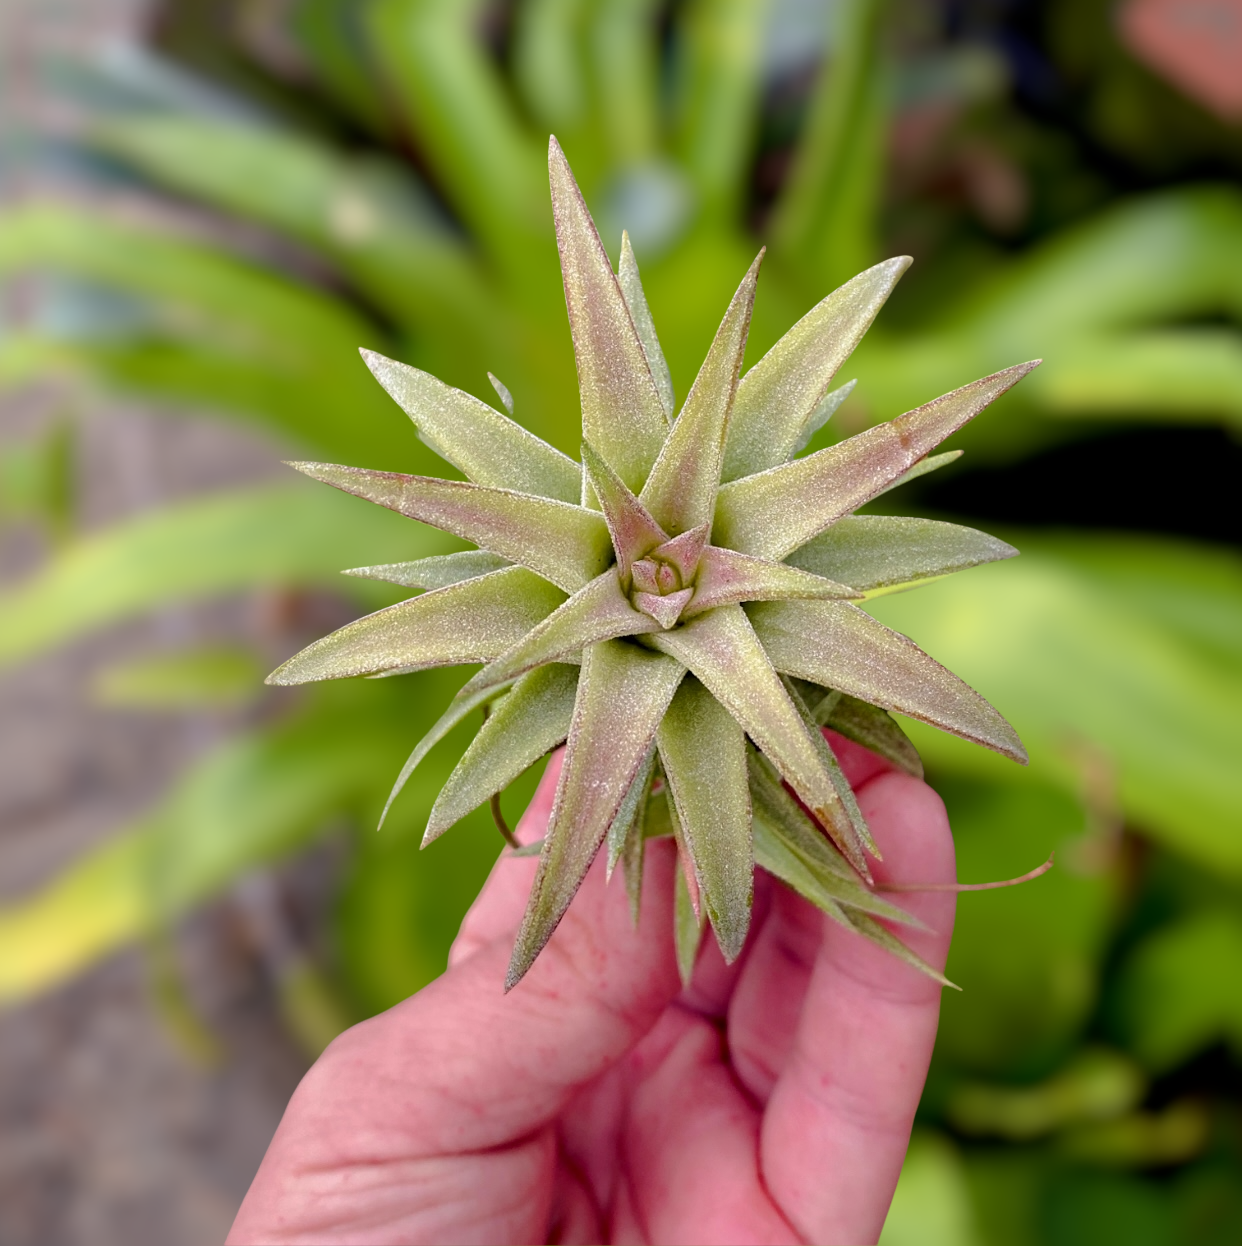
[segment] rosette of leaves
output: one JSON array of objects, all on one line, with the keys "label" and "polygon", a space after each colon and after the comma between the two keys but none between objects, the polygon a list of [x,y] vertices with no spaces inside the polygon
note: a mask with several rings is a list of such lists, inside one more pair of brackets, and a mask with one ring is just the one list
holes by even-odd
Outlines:
[{"label": "rosette of leaves", "polygon": [[[709,921],[726,961],[738,956],[748,931],[756,862],[811,898],[830,915],[934,974],[875,919],[912,920],[874,892],[867,856],[879,853],[821,726],[830,725],[918,775],[919,757],[887,711],[898,711],[1025,762],[1018,735],[994,708],[905,637],[882,626],[854,603],[861,597],[1015,554],[1004,542],[962,526],[853,512],[882,492],[938,464],[928,453],[1029,371],[1031,362],[996,373],[805,458],[794,458],[849,388],[830,389],[836,370],[864,333],[909,261],[896,258],[869,269],[820,302],[744,376],[740,376],[761,254],[745,275],[679,413],[627,238],[616,275],[556,139],[549,156],[553,209],[583,406],[582,464],[576,463],[502,413],[412,367],[366,351],[372,372],[413,419],[422,438],[468,478],[458,481],[316,463],[293,464],[314,478],[475,543],[477,550],[351,572],[427,591],[346,626],[303,650],[268,677],[275,684],[400,673],[453,663],[486,663],[408,760],[393,795],[444,731],[481,705],[491,710],[430,811],[428,843],[564,741],[566,750],[538,870],[506,980],[513,987],[542,950],[604,843],[610,872],[621,861],[636,912],[646,837],[674,835],[681,859],[677,929],[679,962],[688,974],[703,925]],[[513,398],[495,382],[505,408]]]}]

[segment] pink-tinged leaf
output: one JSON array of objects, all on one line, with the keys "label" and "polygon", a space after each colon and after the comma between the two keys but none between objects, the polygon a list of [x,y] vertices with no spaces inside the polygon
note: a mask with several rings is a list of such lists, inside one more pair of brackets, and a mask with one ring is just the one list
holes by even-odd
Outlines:
[{"label": "pink-tinged leaf", "polygon": [[862,595],[850,587],[797,568],[708,545],[702,556],[693,599],[683,612],[687,619],[721,605],[749,601],[797,599],[831,599],[854,598]]},{"label": "pink-tinged leaf", "polygon": [[689,584],[696,574],[703,551],[705,549],[710,531],[710,523],[705,523],[686,531],[666,542],[652,551],[652,558],[675,567],[682,583]]},{"label": "pink-tinged leaf", "polygon": [[463,538],[491,552],[526,567],[572,594],[606,569],[612,561],[612,548],[606,524],[598,513],[565,502],[461,482],[327,464],[291,463],[296,469],[317,480]]},{"label": "pink-tinged leaf", "polygon": [[732,716],[697,679],[688,678],[680,685],[657,732],[657,744],[703,904],[727,964],[740,954],[749,927],[753,897],[753,860],[751,844],[751,816],[744,733]]},{"label": "pink-tinged leaf", "polygon": [[681,616],[683,609],[693,596],[693,589],[685,589],[662,596],[641,592],[635,593],[633,600],[636,607],[666,630],[672,628]]},{"label": "pink-tinged leaf", "polygon": [[667,419],[671,424],[675,411],[675,398],[670,372],[659,342],[654,323],[643,289],[628,232],[623,231],[620,259],[618,269],[618,281],[641,344]]},{"label": "pink-tinged leaf", "polygon": [[1038,360],[1015,366],[975,382],[894,419],[819,452],[720,487],[713,531],[715,543],[778,562],[836,521],[879,494],[945,438],[962,426],[1034,368]]},{"label": "pink-tinged leaf", "polygon": [[501,790],[566,738],[572,716],[579,673],[575,667],[553,664],[528,673],[496,705],[441,790],[430,813],[423,840],[424,847]]},{"label": "pink-tinged leaf", "polygon": [[552,934],[577,891],[646,756],[659,724],[686,669],[678,662],[625,641],[613,640],[586,649],[563,765],[539,866],[507,974],[506,989],[510,989],[522,978]]},{"label": "pink-tinged leaf", "polygon": [[[781,878],[826,911],[833,904],[856,909],[919,929],[927,929],[921,921],[865,886],[848,863],[785,788],[770,762],[751,747],[747,749],[748,771],[753,810],[753,838],[756,864]],[[793,863],[782,863],[781,857],[794,857]]]},{"label": "pink-tinged leaf", "polygon": [[423,441],[477,484],[577,503],[581,488],[581,469],[571,459],[473,395],[449,386],[432,375],[369,350],[361,350],[362,357],[377,380],[410,417]]},{"label": "pink-tinged leaf", "polygon": [[615,568],[611,568],[574,595],[469,681],[458,695],[471,695],[476,691],[506,682],[540,665],[573,658],[585,647],[605,640],[657,631],[660,626],[654,619],[634,609],[620,589]]},{"label": "pink-tinged leaf", "polygon": [[507,560],[485,550],[469,550],[445,555],[433,556],[408,562],[354,568],[346,570],[342,574],[388,582],[416,589],[433,590],[498,570],[510,565]]},{"label": "pink-tinged leaf", "polygon": [[987,701],[906,637],[883,626],[859,608],[845,602],[776,602],[754,604],[747,613],[774,667],[784,673],[838,690],[887,710],[896,711],[983,745],[1024,764],[1028,756],[1013,728]]},{"label": "pink-tinged leaf", "polygon": [[789,555],[788,563],[812,573],[840,580],[863,592],[871,592],[947,575],[960,570],[1017,555],[1017,549],[985,533],[963,526],[918,518],[887,516],[844,516],[818,536]]},{"label": "pink-tinged leaf", "polygon": [[723,606],[668,632],[654,633],[646,643],[676,658],[702,682],[776,766],[784,778],[835,840],[859,874],[871,878],[861,846],[851,828],[817,745],[789,697],[741,607]]},{"label": "pink-tinged leaf", "polygon": [[643,488],[640,498],[659,524],[673,536],[711,522],[720,480],[726,434],[749,328],[759,267],[764,256],[762,250],[742,281],[724,317],[684,405]]},{"label": "pink-tinged leaf", "polygon": [[629,574],[631,564],[667,541],[668,537],[639,500],[607,463],[587,442],[582,447],[583,462],[587,476],[602,510],[612,541],[617,563],[623,576]]},{"label": "pink-tinged leaf", "polygon": [[436,666],[489,661],[505,651],[566,600],[563,592],[523,567],[511,567],[431,592],[364,617],[315,642],[284,663],[266,679],[268,684],[289,685],[397,670],[418,670]]},{"label": "pink-tinged leaf", "polygon": [[907,257],[896,257],[863,272],[824,299],[804,317],[741,379],[734,406],[725,455],[723,480],[732,481],[782,464],[795,453],[811,418],[828,391],[836,371],[857,345],[911,260]]},{"label": "pink-tinged leaf", "polygon": [[470,696],[455,698],[448,708],[414,748],[394,783],[379,819],[377,830],[382,829],[392,805],[414,772],[435,745],[470,714],[503,695],[505,690],[503,685],[482,690]]},{"label": "pink-tinged leaf", "polygon": [[549,145],[549,169],[554,219],[581,396],[583,434],[634,493],[640,491],[669,431],[665,412],[637,332],[616,277],[564,154],[553,137]]}]

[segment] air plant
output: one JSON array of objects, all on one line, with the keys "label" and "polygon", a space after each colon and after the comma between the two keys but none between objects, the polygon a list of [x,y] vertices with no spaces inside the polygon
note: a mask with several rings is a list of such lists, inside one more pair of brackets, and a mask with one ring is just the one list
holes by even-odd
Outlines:
[{"label": "air plant", "polygon": [[515,423],[510,392],[491,378],[507,414],[406,365],[364,350],[370,370],[413,420],[421,438],[468,479],[462,482],[310,462],[292,466],[318,480],[464,538],[478,549],[348,572],[425,591],[315,641],[268,677],[273,684],[404,673],[446,664],[483,663],[402,768],[388,805],[437,740],[480,707],[485,721],[431,808],[426,845],[564,741],[566,748],[546,838],[506,981],[516,985],[546,944],[603,845],[610,875],[619,862],[637,914],[645,839],[671,834],[679,851],[675,935],[682,975],[688,975],[706,922],[728,962],[739,955],[748,932],[756,863],[817,904],[828,915],[940,979],[877,919],[909,924],[915,919],[876,893],[867,859],[880,854],[822,728],[861,742],[917,776],[920,758],[889,712],[899,711],[1025,763],[1022,742],[995,708],[911,642],[859,609],[858,600],[1016,554],[1012,547],[979,531],[929,520],[853,513],[876,496],[957,456],[928,453],[1029,372],[1033,362],[1010,367],[813,454],[796,458],[850,392],[831,383],[910,262],[905,256],[869,268],[817,304],[751,370],[740,376],[762,251],[742,280],[679,414],[628,236],[616,274],[556,139],[548,154],[555,224],[581,393],[583,441],[580,465]]}]

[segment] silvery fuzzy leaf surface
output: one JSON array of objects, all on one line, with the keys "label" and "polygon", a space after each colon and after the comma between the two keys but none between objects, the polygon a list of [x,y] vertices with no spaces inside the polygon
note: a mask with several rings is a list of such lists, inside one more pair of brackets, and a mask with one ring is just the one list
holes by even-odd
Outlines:
[{"label": "silvery fuzzy leaf surface", "polygon": [[942,982],[884,923],[913,921],[873,888],[869,861],[878,857],[868,826],[822,729],[828,726],[918,776],[919,757],[888,711],[897,711],[1025,762],[1023,744],[998,711],[906,637],[883,626],[853,602],[1012,556],[1018,551],[982,532],[930,520],[854,514],[867,501],[956,457],[933,449],[1036,366],[1018,363],[803,458],[800,449],[850,392],[831,383],[908,265],[906,257],[879,263],[825,298],[748,372],[741,372],[760,260],[745,273],[680,412],[627,236],[616,274],[556,140],[548,154],[553,212],[584,416],[581,465],[529,434],[511,417],[522,401],[495,385],[508,415],[416,369],[368,352],[367,363],[430,445],[469,478],[464,482],[324,464],[293,464],[306,475],[472,542],[477,550],[350,571],[427,591],[318,640],[268,677],[274,683],[405,672],[448,663],[485,663],[411,755],[389,800],[448,730],[481,709],[486,720],[437,800],[426,833],[430,841],[564,739],[565,755],[539,865],[506,982],[515,985],[547,943],[604,843],[610,879],[618,862],[636,914],[647,838],[671,835],[680,853],[673,938],[682,975],[689,977],[706,924],[730,961],[747,939],[755,865],[771,872],[834,918]]}]

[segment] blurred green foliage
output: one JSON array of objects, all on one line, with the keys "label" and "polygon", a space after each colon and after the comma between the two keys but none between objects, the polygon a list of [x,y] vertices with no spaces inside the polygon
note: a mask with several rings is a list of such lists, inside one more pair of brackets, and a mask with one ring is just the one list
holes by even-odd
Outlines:
[{"label": "blurred green foliage", "polygon": [[[949,38],[931,15],[957,6],[770,0],[301,0],[283,25],[239,1],[169,0],[155,24],[161,54],[197,77],[77,71],[100,112],[88,159],[95,174],[246,228],[214,236],[45,201],[0,215],[0,278],[42,278],[43,312],[0,336],[0,379],[11,385],[52,371],[263,426],[292,451],[371,467],[445,472],[356,358],[361,345],[410,361],[489,401],[488,368],[514,392],[520,421],[573,454],[578,404],[542,162],[548,131],[561,138],[610,248],[630,229],[678,393],[684,393],[739,276],[762,240],[769,245],[747,359],[751,362],[833,285],[902,246],[917,265],[850,365],[859,387],[811,448],[1020,359],[1042,353],[1047,364],[954,442],[976,463],[1003,463],[1133,423],[1242,427],[1242,194],[1225,182],[1187,184],[1207,153],[1226,172],[1239,157],[1238,136],[1126,57],[1102,3],[1046,5],[1043,53],[1072,86],[1061,112],[1017,107],[996,40]],[[869,606],[979,688],[1016,724],[1032,752],[1028,772],[911,724],[952,817],[965,881],[1015,876],[1057,850],[1058,869],[1022,890],[963,896],[949,974],[967,989],[947,999],[932,1079],[884,1242],[1156,1244],[1242,1240],[1238,1069],[1242,1048],[1242,568],[1237,550],[1162,535],[1162,501],[1153,497],[1149,534],[1002,532],[1025,556]],[[359,1015],[386,1007],[432,978],[499,844],[485,814],[418,855],[421,822],[469,731],[461,726],[434,750],[379,837],[371,829],[400,762],[452,696],[461,676],[432,674],[266,694],[252,726],[205,758],[154,811],[0,914],[0,998],[26,998],[331,831],[351,842],[327,969]],[[448,552],[451,539],[304,481],[181,501],[63,544],[0,605],[0,662],[16,662],[177,600],[333,588],[359,612],[393,599],[340,568]],[[213,705],[236,691],[246,655],[194,652],[103,674],[100,693],[151,711]],[[1,513],[69,531],[68,442],[59,434],[0,456]],[[299,647],[295,608],[268,640],[278,658]],[[333,1012],[311,986],[303,1026],[319,1035]],[[512,818],[530,794],[531,774],[505,796]]]}]

